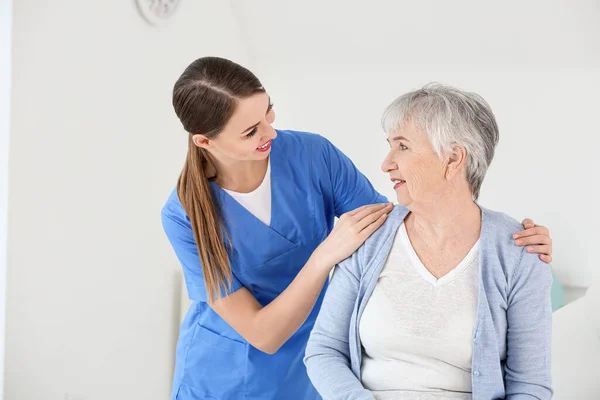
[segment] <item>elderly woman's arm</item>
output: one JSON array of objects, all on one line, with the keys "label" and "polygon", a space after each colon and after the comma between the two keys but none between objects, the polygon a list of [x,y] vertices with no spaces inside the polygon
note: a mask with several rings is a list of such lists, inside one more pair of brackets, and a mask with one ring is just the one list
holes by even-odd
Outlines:
[{"label": "elderly woman's arm", "polygon": [[361,383],[351,370],[350,361],[349,334],[353,334],[350,330],[350,323],[355,303],[358,295],[359,279],[358,274],[355,270],[358,253],[355,253],[351,258],[344,261],[335,269],[330,285],[326,293],[321,310],[311,334],[308,342],[304,361],[310,378],[314,386],[325,400],[373,400],[374,398],[370,392],[363,387]]},{"label": "elderly woman's arm", "polygon": [[551,399],[553,392],[551,386],[551,346],[552,312],[550,292],[552,284],[552,274],[548,268],[544,268],[543,264],[536,255],[523,251],[520,260],[510,284],[511,290],[508,296],[507,320],[508,324],[507,343],[507,358],[505,368],[506,399],[513,400],[538,399]]}]

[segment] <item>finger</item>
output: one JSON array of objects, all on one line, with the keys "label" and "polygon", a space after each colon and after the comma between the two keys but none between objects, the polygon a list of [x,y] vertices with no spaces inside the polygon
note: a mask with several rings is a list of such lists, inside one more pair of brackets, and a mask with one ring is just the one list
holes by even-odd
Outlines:
[{"label": "finger", "polygon": [[529,246],[526,248],[528,253],[534,253],[542,255],[551,255],[551,246],[547,245],[537,245],[535,246]]},{"label": "finger", "polygon": [[550,237],[549,236],[549,230],[545,227],[541,226],[538,226],[531,228],[515,233],[513,236],[514,239],[518,239],[524,237],[538,235],[542,235]]},{"label": "finger", "polygon": [[538,225],[537,224],[536,228],[539,232],[539,234],[550,237],[550,234],[549,229],[544,226]]},{"label": "finger", "polygon": [[361,211],[369,207],[377,206],[378,205],[368,204],[370,205],[365,205],[357,208],[353,210],[343,214],[341,217],[345,217],[352,216]]},{"label": "finger", "polygon": [[546,255],[540,255],[539,258],[546,263],[549,264],[552,262],[552,256]]},{"label": "finger", "polygon": [[552,240],[550,237],[542,235],[535,235],[531,236],[523,237],[521,238],[516,240],[515,243],[517,246],[534,245],[548,245],[552,244]]},{"label": "finger", "polygon": [[523,220],[522,224],[525,229],[531,228],[535,227],[535,224],[533,220],[531,219],[527,218]]},{"label": "finger", "polygon": [[383,210],[383,211],[387,212],[391,211],[392,207],[391,203],[386,203],[388,204],[379,204],[372,207],[368,207],[360,211],[352,216],[355,221],[359,221],[368,216],[369,215],[374,214],[378,212]]},{"label": "finger", "polygon": [[362,243],[368,239],[376,230],[380,228],[387,218],[388,214],[384,213],[374,222],[369,225],[359,233],[359,237]]},{"label": "finger", "polygon": [[[360,220],[355,222],[353,227],[357,233],[361,231],[371,224],[377,221],[382,216],[380,215],[389,214],[390,209],[386,207],[378,211],[365,216]],[[358,218],[358,214],[357,216],[352,218]]]},{"label": "finger", "polygon": [[345,214],[352,216],[354,216],[362,212],[369,210],[377,209],[382,208],[391,203],[380,203],[376,204],[371,204],[362,206],[355,209]]}]

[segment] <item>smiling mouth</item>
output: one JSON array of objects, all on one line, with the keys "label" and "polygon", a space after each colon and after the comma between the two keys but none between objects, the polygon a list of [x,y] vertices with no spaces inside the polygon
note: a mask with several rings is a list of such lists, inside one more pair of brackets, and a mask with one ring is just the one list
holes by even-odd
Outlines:
[{"label": "smiling mouth", "polygon": [[398,179],[393,179],[392,181],[394,184],[394,190],[406,183],[406,181]]},{"label": "smiling mouth", "polygon": [[263,151],[263,152],[268,150],[271,147],[272,141],[271,139],[264,144],[258,147],[257,148],[258,151]]}]

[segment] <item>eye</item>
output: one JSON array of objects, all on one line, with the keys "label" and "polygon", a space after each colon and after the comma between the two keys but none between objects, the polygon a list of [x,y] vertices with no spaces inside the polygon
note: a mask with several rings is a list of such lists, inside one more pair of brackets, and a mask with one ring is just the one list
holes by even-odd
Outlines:
[{"label": "eye", "polygon": [[407,148],[409,147],[404,146],[406,145],[400,144],[399,146],[400,150],[404,151],[409,149]]},{"label": "eye", "polygon": [[268,107],[267,112],[267,113],[273,110],[274,104],[275,103],[271,102]]},{"label": "eye", "polygon": [[245,137],[245,138],[249,138],[253,136],[257,133],[257,127],[253,128]]}]

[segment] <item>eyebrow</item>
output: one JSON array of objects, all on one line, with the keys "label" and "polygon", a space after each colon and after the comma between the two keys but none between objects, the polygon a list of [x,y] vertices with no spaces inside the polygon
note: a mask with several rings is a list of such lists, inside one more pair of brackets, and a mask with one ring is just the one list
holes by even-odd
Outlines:
[{"label": "eyebrow", "polygon": [[[396,142],[401,140],[409,142],[411,141],[406,138],[407,137],[401,136],[397,136],[393,138],[390,140],[394,142]],[[389,143],[390,141],[389,139],[386,139]]]},{"label": "eyebrow", "polygon": [[[242,135],[250,130],[251,130],[257,127],[260,123],[260,122],[257,123],[251,126],[245,130],[241,132],[241,136]],[[271,105],[271,99],[269,95],[269,100],[267,110],[265,114],[270,111]]]}]

